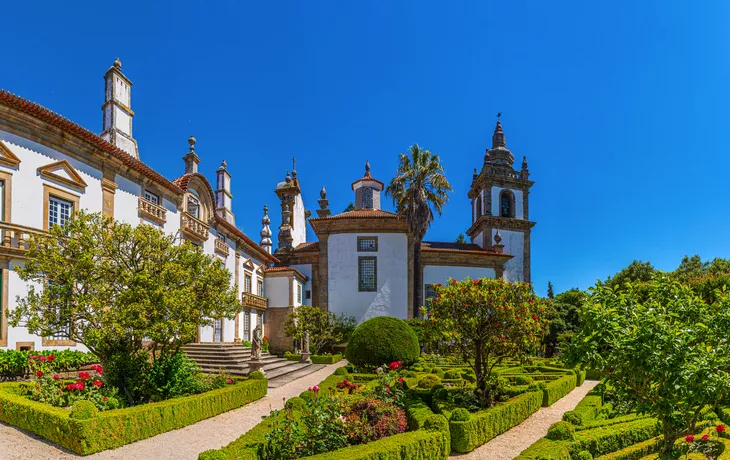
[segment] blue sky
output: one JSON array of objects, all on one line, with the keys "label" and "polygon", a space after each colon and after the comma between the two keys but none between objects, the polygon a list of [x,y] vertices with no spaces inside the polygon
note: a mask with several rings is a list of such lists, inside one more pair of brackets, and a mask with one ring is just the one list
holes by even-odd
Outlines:
[{"label": "blue sky", "polygon": [[467,193],[474,167],[481,168],[485,148],[490,145],[496,112],[501,112],[508,145],[518,160],[527,155],[534,184],[531,196],[533,282],[541,295],[550,279],[558,292],[574,286],[585,288],[636,259],[650,260],[660,269],[673,269],[684,254],[730,258],[727,173],[730,169],[728,127],[730,104],[730,5],[726,2],[613,1],[609,2],[546,2],[538,0],[486,2],[188,2],[34,2],[31,8],[17,1],[3,6],[3,50],[0,62],[0,86],[60,113],[95,132],[101,132],[104,72],[118,56],[133,84],[134,131],[143,161],[171,179],[182,174],[188,136],[196,136],[202,171],[212,180],[221,160],[226,159],[233,177],[234,209],[238,225],[257,241],[263,204],[276,209],[275,183],[283,179],[294,155],[307,207],[316,210],[319,187],[326,184],[332,209],[340,212],[353,198],[349,183],[362,176],[365,160],[370,160],[374,177],[387,182],[395,173],[398,155],[415,142],[441,156],[454,190],[443,216],[435,221],[426,239],[450,241],[469,227],[471,217]]}]

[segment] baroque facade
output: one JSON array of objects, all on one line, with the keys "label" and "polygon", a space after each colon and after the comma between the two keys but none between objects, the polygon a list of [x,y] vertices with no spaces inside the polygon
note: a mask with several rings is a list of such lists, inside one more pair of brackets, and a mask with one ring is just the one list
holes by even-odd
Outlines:
[{"label": "baroque facade", "polygon": [[[216,171],[215,188],[198,169],[201,159],[196,139],[190,136],[179,178],[170,181],[145,164],[132,131],[131,81],[125,76],[118,58],[104,75],[103,131],[98,135],[37,104],[0,90],[0,348],[37,349],[81,346],[71,341],[63,330],[51,337],[37,337],[21,326],[12,328],[7,322],[8,312],[14,308],[17,296],[24,297],[28,287],[12,269],[24,263],[28,237],[65,222],[79,209],[96,212],[133,225],[149,224],[199,246],[206,253],[218,258],[230,272],[242,305],[234,320],[220,319],[199,330],[197,342],[250,342],[255,325],[261,324],[274,352],[289,349],[294,345],[283,332],[285,316],[301,305],[313,305],[362,320],[379,315],[413,318],[413,289],[421,289],[424,300],[429,298],[431,286],[453,278],[501,277],[529,281],[529,232],[534,224],[528,220],[527,201],[529,186],[526,160],[521,171],[512,171],[512,154],[506,149],[500,123],[480,174],[476,174],[469,194],[474,214],[469,232],[472,243],[422,242],[421,286],[413,286],[414,241],[402,216],[380,209],[384,184],[372,176],[369,163],[363,176],[352,183],[355,210],[332,215],[325,188],[321,188],[316,218],[306,209],[296,167],[274,188],[280,204],[277,244],[274,251],[269,210],[265,207],[258,245],[236,226],[232,205],[232,178],[224,160]],[[316,236],[316,241],[307,241],[307,222]]]}]

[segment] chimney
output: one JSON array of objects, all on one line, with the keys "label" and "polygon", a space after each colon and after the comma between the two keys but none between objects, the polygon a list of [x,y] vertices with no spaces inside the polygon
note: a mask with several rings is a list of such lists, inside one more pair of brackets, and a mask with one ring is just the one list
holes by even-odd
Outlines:
[{"label": "chimney", "polygon": [[231,174],[226,170],[227,164],[225,159],[216,171],[217,181],[217,189],[215,193],[216,197],[216,213],[225,219],[231,224],[235,225],[235,218],[232,212],[232,195],[230,191],[231,185]]},{"label": "chimney", "polygon": [[132,82],[121,72],[122,66],[121,62],[118,57],[104,75],[105,83],[105,102],[102,107],[103,115],[103,130],[100,137],[124,151],[134,158],[139,159],[139,154],[136,140],[132,136],[132,120],[134,113],[131,109],[131,90]]},{"label": "chimney", "polygon": [[195,147],[196,139],[191,135],[188,141],[190,147],[188,152],[183,158],[185,165],[185,174],[192,174],[198,172],[198,165],[201,160],[195,152]]}]

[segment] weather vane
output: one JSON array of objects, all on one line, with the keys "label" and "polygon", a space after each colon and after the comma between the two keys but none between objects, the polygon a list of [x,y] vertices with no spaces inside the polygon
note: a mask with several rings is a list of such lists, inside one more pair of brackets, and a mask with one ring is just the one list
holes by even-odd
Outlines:
[{"label": "weather vane", "polygon": [[499,119],[501,118],[502,114],[502,112],[498,112],[497,117]]}]

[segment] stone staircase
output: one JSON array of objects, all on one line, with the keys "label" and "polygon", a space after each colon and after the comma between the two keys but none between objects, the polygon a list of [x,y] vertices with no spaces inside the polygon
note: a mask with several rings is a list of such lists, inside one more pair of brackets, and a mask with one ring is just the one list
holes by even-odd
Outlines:
[{"label": "stone staircase", "polygon": [[[222,369],[231,374],[244,376],[248,374],[250,370],[247,363],[251,358],[251,348],[236,344],[210,343],[193,343],[184,346],[183,350],[192,359],[207,373],[215,373]],[[314,372],[325,366],[287,360],[268,353],[262,353],[261,358],[264,363],[263,369],[268,380],[268,387],[274,388]]]}]

